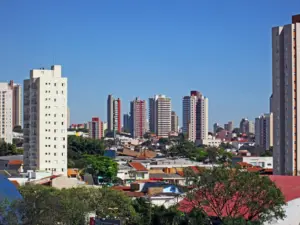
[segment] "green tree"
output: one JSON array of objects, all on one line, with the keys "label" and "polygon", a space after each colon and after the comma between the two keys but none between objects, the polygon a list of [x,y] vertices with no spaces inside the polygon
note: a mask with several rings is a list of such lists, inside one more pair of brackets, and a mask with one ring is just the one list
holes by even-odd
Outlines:
[{"label": "green tree", "polygon": [[105,178],[107,178],[111,180],[115,178],[117,174],[118,168],[117,163],[113,160],[111,158],[102,156],[94,155],[85,155],[85,163],[86,171],[94,176],[101,176]]},{"label": "green tree", "polygon": [[15,144],[5,143],[7,142],[1,141],[0,142],[0,156],[19,155],[18,154],[22,153],[22,151],[17,149]]},{"label": "green tree", "polygon": [[222,223],[233,224],[242,224],[240,223],[232,223],[238,219],[244,218],[248,221],[260,222],[261,223],[269,221],[274,218],[277,219],[281,219],[285,217],[283,207],[285,203],[284,197],[279,188],[266,176],[261,176],[257,173],[252,173],[242,170],[237,167],[222,167],[214,167],[209,170],[204,170],[201,174],[201,179],[198,177],[194,177],[193,182],[196,188],[188,194],[189,203],[192,207],[200,210],[208,216],[207,212],[213,212]]}]

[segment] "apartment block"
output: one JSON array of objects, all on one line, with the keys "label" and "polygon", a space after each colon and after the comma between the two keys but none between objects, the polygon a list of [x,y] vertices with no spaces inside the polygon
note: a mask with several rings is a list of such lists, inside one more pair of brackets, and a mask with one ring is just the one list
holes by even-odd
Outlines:
[{"label": "apartment block", "polygon": [[12,143],[13,135],[13,91],[8,83],[0,83],[0,140],[2,140],[6,142],[7,143]]},{"label": "apartment block", "polygon": [[190,96],[187,96],[183,97],[183,114],[182,112],[183,118],[182,117],[183,125],[183,133],[187,135],[189,140],[198,143],[202,140],[207,139],[208,135],[208,98],[204,97],[200,92],[196,91],[191,91],[191,92]]},{"label": "apartment block", "polygon": [[121,132],[121,101],[118,97],[118,99],[115,99],[112,95],[108,95],[107,104],[107,115],[108,131],[116,131]]},{"label": "apartment block", "polygon": [[146,126],[146,102],[145,100],[141,100],[137,98],[135,100],[131,102],[130,106],[131,122],[131,134],[133,138],[142,138],[143,136],[146,132],[147,131]]},{"label": "apartment block", "polygon": [[171,131],[176,132],[178,132],[178,123],[179,125],[178,121],[178,117],[175,111],[172,111],[171,114]]},{"label": "apartment block", "polygon": [[168,137],[168,136],[171,131],[171,99],[167,97],[164,95],[155,95],[154,97],[149,99],[149,125],[150,131],[156,134],[157,136],[162,137]]},{"label": "apartment block", "polygon": [[96,139],[101,139],[103,136],[103,124],[99,118],[98,117],[94,117],[93,116],[92,121],[89,122],[89,138]]},{"label": "apartment block", "polygon": [[224,124],[224,129],[227,131],[232,132],[234,128],[233,125],[233,121],[229,121],[228,123]]},{"label": "apartment block", "polygon": [[273,114],[271,113],[269,114],[264,114],[259,117],[255,119],[255,141],[256,145],[262,147],[266,150],[269,150],[273,145]]},{"label": "apartment block", "polygon": [[273,153],[273,173],[277,175],[300,175],[300,135],[297,134],[300,129],[299,117],[300,107],[300,88],[300,81],[298,78],[298,68],[300,68],[300,57],[297,56],[300,51],[300,28],[300,15],[292,16],[292,23],[283,26],[273,27],[272,30],[272,96],[271,103],[273,115],[273,136],[274,140]]},{"label": "apartment block", "polygon": [[68,100],[67,95],[68,87],[67,78],[62,77],[61,65],[53,65],[50,70],[44,68],[31,70],[29,79],[24,80],[24,163],[24,170],[35,170],[50,171],[54,174],[67,174],[67,112]]}]

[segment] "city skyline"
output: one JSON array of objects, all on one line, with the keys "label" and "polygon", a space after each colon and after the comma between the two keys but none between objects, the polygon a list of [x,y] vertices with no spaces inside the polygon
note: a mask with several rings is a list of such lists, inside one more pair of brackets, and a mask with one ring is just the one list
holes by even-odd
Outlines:
[{"label": "city skyline", "polygon": [[[190,90],[202,90],[210,100],[210,108],[209,129],[215,121],[221,124],[232,120],[237,124],[244,116],[253,122],[256,116],[269,111],[269,97],[271,93],[271,52],[270,47],[271,27],[289,23],[290,15],[296,14],[295,9],[300,3],[296,1],[286,3],[272,1],[272,10],[268,2],[259,2],[244,3],[233,1],[218,4],[225,11],[215,19],[211,16],[216,14],[215,4],[197,2],[172,4],[147,2],[134,4],[94,2],[84,10],[81,3],[70,4],[63,2],[58,9],[54,3],[19,3],[20,7],[10,2],[0,2],[0,17],[3,21],[3,35],[0,39],[2,68],[1,82],[7,82],[12,79],[19,84],[25,78],[28,70],[55,64],[63,65],[64,74],[70,75],[70,93],[69,106],[72,112],[71,123],[87,122],[94,114],[106,121],[106,97],[110,93],[121,98],[124,106],[121,111],[130,112],[129,102],[136,96],[147,99],[157,93],[164,93],[172,99],[172,110],[177,112],[181,125],[181,98]],[[236,24],[239,28],[226,33],[223,28],[229,24]],[[253,83],[257,92],[245,88],[240,82]],[[238,26],[244,22],[236,18],[247,18],[243,14],[245,10],[252,23],[247,19],[247,26]],[[215,40],[219,31],[225,36],[220,40]],[[200,27],[206,27],[208,35],[204,35]],[[146,84],[141,77],[151,77]],[[14,20],[5,19],[14,14]],[[115,85],[105,85],[113,80]],[[99,26],[101,32],[92,28]],[[29,10],[33,12],[31,16],[27,15]],[[32,38],[32,32],[39,34]],[[165,86],[171,80],[172,86]],[[57,18],[52,17],[54,10]],[[218,57],[212,53],[218,51]],[[76,12],[76,17],[70,8]],[[87,23],[90,26],[80,26]],[[250,15],[257,15],[253,19]],[[144,25],[150,28],[145,30]],[[134,88],[128,88],[134,84]],[[99,8],[104,10],[99,12]]]}]

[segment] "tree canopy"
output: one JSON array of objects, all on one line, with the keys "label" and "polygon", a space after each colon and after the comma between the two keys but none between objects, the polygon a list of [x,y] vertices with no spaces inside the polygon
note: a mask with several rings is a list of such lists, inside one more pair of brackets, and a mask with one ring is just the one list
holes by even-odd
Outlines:
[{"label": "tree canopy", "polygon": [[3,141],[0,141],[0,156],[2,156],[17,155],[22,154],[23,150],[21,149],[17,149],[15,144],[13,144],[7,143]]},{"label": "tree canopy", "polygon": [[257,173],[244,171],[237,167],[213,167],[212,169],[203,171],[200,178],[196,176],[193,177],[193,186],[195,187],[188,195],[188,200],[180,206],[183,208],[192,208],[200,210],[208,217],[212,215],[222,222],[222,224],[247,224],[241,221],[263,222],[270,221],[272,218],[281,219],[285,216],[283,208],[284,204],[285,204],[284,197],[279,188],[266,176],[261,176]]}]

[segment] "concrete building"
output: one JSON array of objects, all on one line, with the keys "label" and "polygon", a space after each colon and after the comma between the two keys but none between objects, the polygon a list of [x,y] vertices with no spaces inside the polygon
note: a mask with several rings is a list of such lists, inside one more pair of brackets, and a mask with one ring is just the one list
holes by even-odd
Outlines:
[{"label": "concrete building", "polygon": [[227,131],[232,132],[233,130],[233,121],[230,121],[226,124],[224,124],[224,129]]},{"label": "concrete building", "polygon": [[131,124],[131,118],[129,114],[124,114],[123,117],[123,131],[126,132],[130,132],[131,128],[130,126]]},{"label": "concrete building", "polygon": [[255,141],[256,145],[262,147],[266,150],[271,149],[269,148],[273,146],[273,114],[272,113],[268,114],[264,114],[259,117],[255,119]]},{"label": "concrete building", "polygon": [[92,121],[89,122],[89,138],[96,139],[101,139],[103,136],[103,124],[99,118],[98,117],[94,117],[93,116]]},{"label": "concrete building", "polygon": [[300,51],[300,45],[298,44],[300,41],[300,15],[292,16],[292,23],[287,25],[275,27],[272,28],[272,100],[273,124],[274,132],[273,136],[274,140],[273,152],[274,166],[274,174],[279,175],[299,175],[300,171],[300,135],[298,135],[298,131],[300,130],[299,115],[298,111],[300,111],[300,91],[297,90],[300,86],[300,81],[298,78],[298,68],[300,68],[300,57],[297,56]]},{"label": "concrete building", "polygon": [[102,137],[105,137],[107,130],[108,125],[107,122],[102,122],[102,131],[103,129]]},{"label": "concrete building", "polygon": [[255,132],[255,127],[253,122],[248,120],[247,118],[243,118],[240,123],[240,132],[244,134],[254,134]]},{"label": "concrete building", "polygon": [[204,97],[200,92],[196,91],[191,91],[191,95],[183,97],[183,120],[182,118],[183,124],[183,133],[187,134],[189,140],[194,142],[199,143],[201,139],[207,139],[208,135],[208,98]]},{"label": "concrete building", "polygon": [[2,140],[6,142],[7,143],[12,143],[13,135],[13,91],[8,83],[0,83],[0,134],[0,140]]},{"label": "concrete building", "polygon": [[107,104],[107,115],[108,131],[116,131],[121,132],[121,101],[118,97],[118,99],[113,99],[115,98],[111,95],[108,95]]},{"label": "concrete building", "polygon": [[176,132],[178,132],[178,117],[175,111],[172,111],[171,114],[171,131]]},{"label": "concrete building", "polygon": [[154,98],[150,98],[149,101],[149,127],[151,132],[156,133],[157,136],[162,137],[168,137],[168,136],[171,131],[171,99],[167,97],[164,95],[155,95]]},{"label": "concrete building", "polygon": [[12,125],[13,129],[15,126],[23,126],[23,120],[22,115],[23,117],[22,96],[22,89],[20,84],[16,84],[11,80],[9,84],[10,87],[12,91]]},{"label": "concrete building", "polygon": [[49,171],[55,174],[67,175],[67,107],[68,103],[67,94],[67,78],[62,77],[61,69],[61,65],[55,65],[49,70],[43,68],[39,69],[34,69],[30,71],[30,79],[24,80],[24,170],[38,170]]},{"label": "concrete building", "polygon": [[220,129],[220,124],[218,123],[214,123],[213,126],[213,130],[214,134],[216,134],[218,129],[219,127]]},{"label": "concrete building", "polygon": [[146,132],[146,102],[145,100],[141,100],[137,98],[135,100],[131,102],[131,107],[130,105],[131,111],[131,134],[133,138],[142,138],[143,136]]}]

